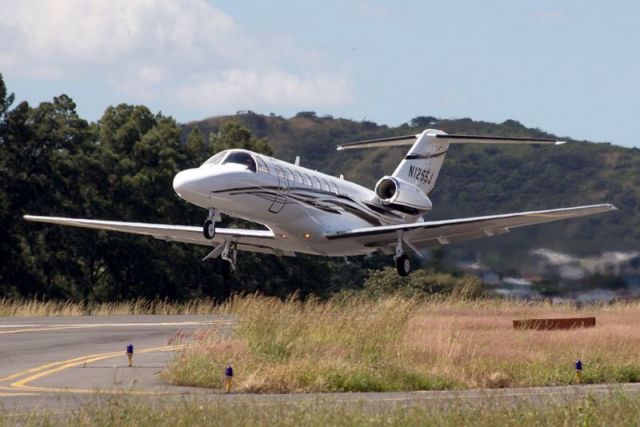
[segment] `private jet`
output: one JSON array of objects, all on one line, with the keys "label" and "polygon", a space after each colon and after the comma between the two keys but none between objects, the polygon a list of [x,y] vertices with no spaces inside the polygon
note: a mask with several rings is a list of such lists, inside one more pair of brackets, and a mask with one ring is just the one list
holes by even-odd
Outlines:
[{"label": "private jet", "polygon": [[[612,204],[601,204],[484,216],[428,221],[424,217],[432,210],[431,194],[450,144],[544,144],[557,145],[565,142],[551,139],[475,136],[451,134],[429,128],[419,134],[340,144],[338,150],[380,147],[412,146],[393,173],[378,180],[373,190],[347,180],[302,167],[298,157],[293,164],[247,150],[231,149],[219,152],[198,167],[179,172],[172,182],[177,196],[208,211],[203,227],[26,215],[25,220],[153,236],[157,239],[208,246],[213,248],[202,260],[221,258],[229,271],[236,271],[237,251],[246,251],[284,256],[303,254],[336,257],[359,256],[378,252],[393,256],[398,273],[404,277],[412,271],[412,260],[408,253],[422,259],[427,248],[498,235],[519,227],[590,215],[616,210]],[[265,229],[239,229],[218,227],[222,214],[264,225]]]}]

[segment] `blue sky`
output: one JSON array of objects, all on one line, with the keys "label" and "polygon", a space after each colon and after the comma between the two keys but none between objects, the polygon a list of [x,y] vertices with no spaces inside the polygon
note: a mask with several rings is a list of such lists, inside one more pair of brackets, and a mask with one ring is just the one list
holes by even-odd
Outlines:
[{"label": "blue sky", "polygon": [[106,107],[121,102],[145,104],[185,122],[244,109],[287,116],[303,110],[393,125],[401,124],[420,114],[447,118],[463,117],[498,122],[511,119],[564,136],[640,147],[640,133],[637,117],[640,113],[640,2],[554,1],[370,1],[364,0],[311,2],[293,1],[253,2],[242,0],[184,0],[180,2],[168,0],[0,0],[0,71],[16,97],[35,104],[65,92],[76,101],[80,114],[91,120],[98,119]]}]

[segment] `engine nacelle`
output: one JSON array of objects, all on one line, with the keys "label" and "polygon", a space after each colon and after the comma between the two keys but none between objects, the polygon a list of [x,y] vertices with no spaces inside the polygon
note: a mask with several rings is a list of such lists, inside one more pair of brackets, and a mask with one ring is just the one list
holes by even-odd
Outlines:
[{"label": "engine nacelle", "polygon": [[386,176],[379,180],[375,187],[375,192],[377,196],[383,204],[408,212],[417,214],[423,212],[431,210],[432,204],[427,195],[419,188],[401,179],[389,176]]}]

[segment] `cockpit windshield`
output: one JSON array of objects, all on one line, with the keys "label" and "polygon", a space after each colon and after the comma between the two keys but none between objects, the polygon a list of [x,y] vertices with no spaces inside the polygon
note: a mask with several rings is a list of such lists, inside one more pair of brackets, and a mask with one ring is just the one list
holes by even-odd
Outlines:
[{"label": "cockpit windshield", "polygon": [[247,168],[253,172],[256,172],[256,163],[252,156],[248,153],[244,151],[233,151],[223,160],[222,164],[232,163],[241,164],[247,166]]},{"label": "cockpit windshield", "polygon": [[209,165],[217,165],[221,163],[224,157],[228,154],[229,150],[225,150],[216,154],[207,160],[202,166]]},{"label": "cockpit windshield", "polygon": [[253,172],[256,172],[256,162],[254,158],[248,152],[239,150],[225,150],[216,154],[207,160],[202,166],[211,166],[230,163],[240,164],[244,165]]}]

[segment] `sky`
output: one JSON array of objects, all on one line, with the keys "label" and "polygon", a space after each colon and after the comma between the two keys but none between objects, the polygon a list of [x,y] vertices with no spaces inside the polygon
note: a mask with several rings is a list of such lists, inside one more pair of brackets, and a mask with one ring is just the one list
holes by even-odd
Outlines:
[{"label": "sky", "polygon": [[0,0],[0,69],[10,92],[34,105],[64,93],[72,97],[82,118],[97,120],[108,106],[120,103],[143,104],[183,122],[244,110],[290,116],[302,110],[396,126],[420,115],[501,122],[510,118],[561,136],[640,148],[640,1],[554,1],[542,0],[424,1],[327,0],[323,1],[163,0]]}]

